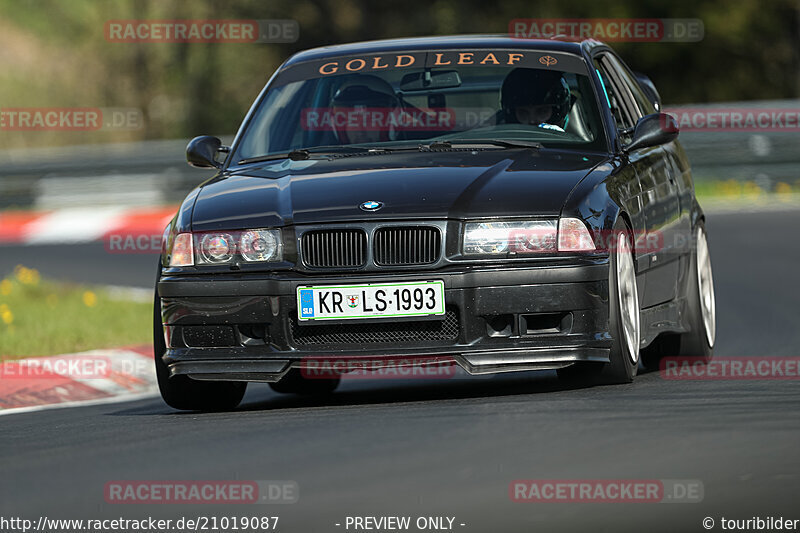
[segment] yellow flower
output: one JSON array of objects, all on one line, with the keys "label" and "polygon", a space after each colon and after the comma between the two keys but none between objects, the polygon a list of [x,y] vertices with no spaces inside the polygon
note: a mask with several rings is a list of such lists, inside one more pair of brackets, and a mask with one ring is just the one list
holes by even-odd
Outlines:
[{"label": "yellow flower", "polygon": [[94,307],[97,302],[97,298],[95,293],[91,291],[85,291],[82,297],[83,303],[88,307]]},{"label": "yellow flower", "polygon": [[7,325],[8,325],[12,324],[14,317],[12,312],[6,308],[1,314],[0,312],[0,319],[2,319],[3,323]]},{"label": "yellow flower", "polygon": [[743,184],[743,194],[750,196],[757,196],[761,194],[762,190],[754,181],[748,181]]},{"label": "yellow flower", "polygon": [[792,187],[788,183],[782,182],[780,182],[776,185],[775,189],[778,194],[791,194],[792,192]]},{"label": "yellow flower", "polygon": [[10,294],[12,289],[12,285],[11,281],[7,279],[3,279],[0,283],[0,293],[4,296],[6,296]]},{"label": "yellow flower", "polygon": [[20,282],[25,285],[37,285],[40,280],[40,275],[38,271],[34,269],[29,269],[21,265],[17,265],[14,271],[15,275]]}]

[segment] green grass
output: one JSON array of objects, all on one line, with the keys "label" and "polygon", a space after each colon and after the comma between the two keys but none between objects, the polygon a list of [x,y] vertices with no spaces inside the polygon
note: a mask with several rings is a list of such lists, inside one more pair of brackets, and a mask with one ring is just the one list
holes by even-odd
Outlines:
[{"label": "green grass", "polygon": [[695,184],[695,193],[699,199],[752,199],[760,197],[769,198],[785,199],[790,200],[800,193],[800,180],[793,183],[781,182],[774,184],[773,190],[767,191],[762,189],[756,182],[747,180],[721,179],[697,180]]},{"label": "green grass", "polygon": [[14,359],[29,356],[51,355],[138,344],[152,343],[152,303],[122,300],[102,288],[57,282],[41,279],[37,271],[18,266],[12,275],[0,280],[0,359]]}]

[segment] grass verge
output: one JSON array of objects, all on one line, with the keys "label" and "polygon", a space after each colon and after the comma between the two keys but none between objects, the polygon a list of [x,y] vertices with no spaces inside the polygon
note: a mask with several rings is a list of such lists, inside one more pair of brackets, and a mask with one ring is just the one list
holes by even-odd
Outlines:
[{"label": "grass verge", "polygon": [[152,343],[152,303],[124,300],[102,288],[53,281],[42,279],[36,270],[18,266],[13,273],[0,281],[0,359],[16,359],[29,356],[53,355],[136,344]]}]

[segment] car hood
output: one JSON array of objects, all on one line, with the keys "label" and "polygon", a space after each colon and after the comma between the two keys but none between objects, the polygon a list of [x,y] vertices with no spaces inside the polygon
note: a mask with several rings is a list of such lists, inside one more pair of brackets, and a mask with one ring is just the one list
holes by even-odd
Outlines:
[{"label": "car hood", "polygon": [[[197,231],[365,220],[388,220],[434,218],[460,219],[478,217],[548,215],[557,216],[572,189],[596,166],[605,160],[606,156],[553,150],[508,149],[492,150],[457,150],[430,152],[398,152],[389,154],[359,155],[302,161],[280,160],[218,175],[201,186],[192,214],[192,230]],[[358,207],[367,200],[383,203],[378,211],[366,212]]]}]

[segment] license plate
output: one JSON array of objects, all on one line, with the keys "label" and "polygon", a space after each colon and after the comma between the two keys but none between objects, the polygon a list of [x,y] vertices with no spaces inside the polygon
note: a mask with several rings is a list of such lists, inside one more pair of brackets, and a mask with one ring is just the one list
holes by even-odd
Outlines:
[{"label": "license plate", "polygon": [[440,279],[422,282],[366,284],[360,285],[328,286],[298,286],[297,291],[298,317],[300,321],[370,318],[383,318],[445,315],[444,284]]}]

